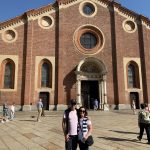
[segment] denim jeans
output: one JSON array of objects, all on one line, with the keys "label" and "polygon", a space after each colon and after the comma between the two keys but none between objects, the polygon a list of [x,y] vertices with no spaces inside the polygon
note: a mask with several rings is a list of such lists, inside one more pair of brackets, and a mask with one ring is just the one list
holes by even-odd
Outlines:
[{"label": "denim jeans", "polygon": [[76,135],[70,135],[69,137],[69,141],[66,142],[65,145],[66,150],[76,150],[77,148],[78,140],[78,136]]}]

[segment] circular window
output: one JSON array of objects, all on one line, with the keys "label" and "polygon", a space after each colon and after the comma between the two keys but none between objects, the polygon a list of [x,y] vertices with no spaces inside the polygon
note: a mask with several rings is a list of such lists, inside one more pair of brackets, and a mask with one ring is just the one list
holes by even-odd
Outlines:
[{"label": "circular window", "polygon": [[123,27],[126,32],[131,33],[135,32],[136,30],[136,25],[133,21],[129,20],[125,20],[123,23]]},{"label": "circular window", "polygon": [[90,54],[92,55],[98,53],[102,48],[104,44],[104,40],[102,32],[97,28],[93,26],[88,25],[86,26],[87,25],[83,26],[76,30],[74,36],[74,43],[77,48],[81,53],[86,54]]},{"label": "circular window", "polygon": [[2,37],[5,42],[10,42],[10,43],[15,41],[17,37],[17,32],[16,31],[12,29],[7,29],[9,30],[4,31]]},{"label": "circular window", "polygon": [[53,24],[53,19],[51,17],[47,16],[44,16],[40,18],[38,22],[41,27],[47,29],[49,29]]},{"label": "circular window", "polygon": [[92,2],[87,0],[88,1],[83,1],[79,6],[79,11],[81,14],[82,15],[85,17],[91,17],[95,16],[96,12],[97,14],[97,9],[96,4]]},{"label": "circular window", "polygon": [[97,44],[97,38],[93,33],[87,32],[83,34],[82,34],[80,38],[80,42],[82,46],[86,49],[90,49],[94,48]]},{"label": "circular window", "polygon": [[90,3],[86,3],[83,7],[83,13],[86,15],[92,15],[95,11],[95,10],[94,6]]}]

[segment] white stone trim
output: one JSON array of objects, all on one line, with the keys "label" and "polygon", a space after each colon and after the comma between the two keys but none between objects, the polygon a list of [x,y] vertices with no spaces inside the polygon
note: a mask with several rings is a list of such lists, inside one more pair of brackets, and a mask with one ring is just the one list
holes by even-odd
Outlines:
[{"label": "white stone trim", "polygon": [[[122,26],[124,30],[125,31],[129,33],[134,33],[137,29],[137,25],[134,21],[130,19],[127,19],[123,21]],[[127,21],[130,21],[134,24],[135,28],[131,31],[130,31],[126,29],[125,25]]]},{"label": "white stone trim", "polygon": [[[125,91],[131,92],[134,91],[134,92],[137,91],[138,92],[143,90],[142,83],[142,78],[141,69],[141,65],[140,58],[130,57],[124,57],[123,60],[124,75]],[[138,88],[129,89],[127,85],[127,71],[128,71],[126,67],[127,67],[127,64],[131,61],[133,61],[137,63],[139,70],[139,78],[140,82],[139,80],[140,84],[140,88],[136,89]]]},{"label": "white stone trim", "polygon": [[[16,41],[18,37],[18,34],[16,30],[12,28],[8,28],[4,30],[3,29],[2,36],[2,40],[7,43],[12,43]],[[14,39],[10,40],[10,41],[6,39],[5,35],[6,37],[6,32],[9,31],[9,30],[15,33],[15,35]]]},{"label": "white stone trim", "polygon": [[[45,29],[49,29],[53,27],[54,25],[54,18],[52,16],[48,15],[41,15],[38,19],[38,24],[41,28]],[[46,27],[41,24],[41,19],[44,17],[49,17],[51,19],[52,23],[52,24]]]},{"label": "white stone trim", "polygon": [[0,66],[1,66],[3,61],[6,59],[10,59],[14,62],[15,66],[15,71],[14,84],[14,88],[12,89],[2,89],[4,88],[0,89],[0,91],[5,91],[12,92],[17,91],[17,87],[18,77],[18,60],[19,62],[18,58],[19,59],[17,55],[0,55]]},{"label": "white stone trim", "polygon": [[[55,57],[43,56],[36,56],[35,59],[35,91],[42,92],[42,91],[46,92],[50,92],[49,93],[53,91],[54,91],[55,87]],[[46,59],[50,61],[52,65],[52,88],[38,88],[38,69],[40,62],[44,59]]]},{"label": "white stone trim", "polygon": [[[81,15],[85,17],[90,18],[94,17],[97,13],[97,8],[96,4],[91,1],[87,0],[82,2],[81,2],[79,6],[79,11]],[[93,6],[95,9],[94,13],[90,15],[86,15],[83,11],[83,8],[86,3],[90,3],[89,4],[93,5]]]},{"label": "white stone trim", "polygon": [[[105,43],[105,38],[104,34],[101,29],[94,25],[90,24],[85,24],[80,26],[74,31],[73,36],[73,43],[77,51],[85,55],[91,55],[91,56],[96,54],[103,50]],[[86,28],[86,26],[88,30],[88,27],[92,27],[97,29],[97,30],[100,32],[96,34],[99,35],[99,33],[100,33],[103,39],[101,40],[103,41],[102,44],[99,49],[96,50],[96,52],[86,53],[86,50],[85,52],[78,49],[76,41],[77,35],[79,30],[82,30],[82,28]]]}]

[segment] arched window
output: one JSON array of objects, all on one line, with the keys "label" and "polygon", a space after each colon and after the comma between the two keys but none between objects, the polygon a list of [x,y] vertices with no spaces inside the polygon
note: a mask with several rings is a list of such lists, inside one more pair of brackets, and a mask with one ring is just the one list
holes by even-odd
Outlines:
[{"label": "arched window", "polygon": [[134,63],[130,63],[128,66],[128,87],[131,88],[139,88],[140,87],[139,84],[139,72],[138,65]]},{"label": "arched window", "polygon": [[51,89],[52,85],[52,67],[51,63],[47,60],[43,60],[40,64],[40,87],[50,87]]},{"label": "arched window", "polygon": [[3,77],[2,81],[3,79],[3,83],[2,87],[5,89],[13,89],[14,88],[14,84],[15,70],[15,65],[13,61],[9,59],[8,59],[4,61],[3,61],[2,65],[3,71]]},{"label": "arched window", "polygon": [[41,75],[42,75],[41,80],[41,86],[44,87],[49,87],[49,76],[50,72],[49,68],[49,64],[45,62],[46,63],[43,63],[42,68],[41,72],[42,70]]}]

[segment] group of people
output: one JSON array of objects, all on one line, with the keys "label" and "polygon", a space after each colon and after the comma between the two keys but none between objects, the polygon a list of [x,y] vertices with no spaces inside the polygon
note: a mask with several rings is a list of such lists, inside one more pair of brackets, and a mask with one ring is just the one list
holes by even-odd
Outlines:
[{"label": "group of people", "polygon": [[69,108],[65,110],[62,121],[62,127],[64,134],[65,142],[65,146],[66,150],[76,150],[78,145],[79,145],[80,150],[88,150],[89,148],[89,147],[86,143],[87,138],[90,136],[91,136],[92,130],[92,124],[90,118],[89,118],[87,110],[82,106],[78,109],[76,107],[77,103],[76,100],[71,100],[70,102],[70,106]]},{"label": "group of people", "polygon": [[3,116],[0,117],[0,122],[3,123],[10,121],[8,120],[13,120],[15,116],[15,103],[11,103],[13,104],[9,106],[7,103],[7,102],[8,101],[4,102],[3,107]]},{"label": "group of people", "polygon": [[137,136],[137,137],[140,142],[143,136],[144,130],[145,129],[147,136],[148,144],[150,144],[150,110],[147,103],[144,103],[140,105],[141,108],[138,115],[138,123],[140,130],[139,136]]}]

